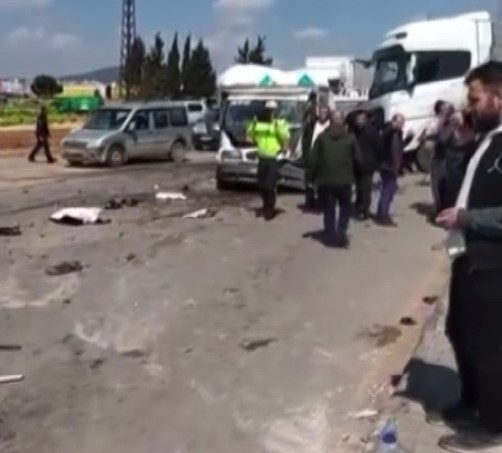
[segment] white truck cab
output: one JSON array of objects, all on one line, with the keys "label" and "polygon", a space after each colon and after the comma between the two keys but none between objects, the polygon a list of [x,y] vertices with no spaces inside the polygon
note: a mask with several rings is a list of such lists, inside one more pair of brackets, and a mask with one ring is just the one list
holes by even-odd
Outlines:
[{"label": "white truck cab", "polygon": [[[396,112],[402,114],[406,117],[405,135],[412,132],[415,139],[407,146],[406,152],[417,152],[419,145],[419,138],[422,132],[430,123],[433,117],[433,104],[440,99],[453,103],[456,108],[461,108],[465,105],[466,97],[464,77],[471,69],[491,59],[497,59],[502,49],[498,39],[498,27],[492,22],[490,13],[483,11],[458,15],[458,16],[412,22],[390,31],[373,54],[374,76],[369,95],[369,104],[374,118],[379,123],[388,122]],[[420,168],[425,170],[427,158],[419,153],[416,157]]]}]

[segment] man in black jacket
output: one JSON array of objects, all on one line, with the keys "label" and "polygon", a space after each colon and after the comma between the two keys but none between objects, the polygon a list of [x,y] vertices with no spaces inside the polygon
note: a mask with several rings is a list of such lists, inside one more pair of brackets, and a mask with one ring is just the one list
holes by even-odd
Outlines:
[{"label": "man in black jacket", "polygon": [[39,114],[37,118],[36,129],[35,133],[36,137],[36,144],[30,154],[28,159],[30,162],[34,162],[37,154],[42,149],[43,149],[48,163],[54,163],[55,161],[51,153],[49,144],[50,132],[48,122],[47,114],[47,110],[45,106],[42,106]]},{"label": "man in black jacket", "polygon": [[466,78],[469,103],[475,118],[475,128],[482,138],[468,164],[455,206],[440,213],[437,220],[449,233],[447,249],[452,260],[452,274],[450,286],[450,303],[447,321],[447,333],[455,352],[461,383],[461,401],[441,412],[443,419],[449,424],[470,426],[465,432],[444,436],[438,444],[449,452],[491,452],[502,451],[502,161],[502,62],[489,62],[473,70]]},{"label": "man in black jacket", "polygon": [[351,212],[352,187],[355,181],[355,170],[363,164],[363,158],[355,137],[346,130],[344,118],[340,112],[333,112],[329,127],[319,135],[313,147],[309,161],[311,173],[318,189],[323,211],[324,231],[326,244],[345,248],[349,246],[348,230]]},{"label": "man in black jacket", "polygon": [[380,136],[376,130],[374,130],[368,120],[368,115],[366,111],[359,111],[355,119],[354,131],[362,153],[364,161],[362,168],[356,173],[356,207],[357,217],[360,221],[369,219],[373,185],[373,179],[374,173],[377,167],[378,158],[381,154],[381,149],[382,145]]}]

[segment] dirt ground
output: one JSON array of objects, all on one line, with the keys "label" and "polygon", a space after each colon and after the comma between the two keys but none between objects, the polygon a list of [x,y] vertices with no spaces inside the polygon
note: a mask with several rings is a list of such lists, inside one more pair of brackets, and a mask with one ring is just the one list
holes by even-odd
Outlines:
[{"label": "dirt ground", "polygon": [[[0,128],[0,157],[7,155],[17,155],[21,152],[34,146],[34,126],[30,127],[14,128]],[[59,150],[61,140],[76,126],[74,125],[62,125],[60,126],[51,128],[51,146],[57,154]]]},{"label": "dirt ground", "polygon": [[[430,196],[419,175],[403,179],[396,207],[397,229],[381,229],[370,222],[353,224],[351,250],[328,250],[311,236],[320,228],[321,218],[299,211],[300,194],[280,194],[281,215],[270,225],[254,215],[258,200],[252,191],[219,194],[214,189],[214,165],[210,157],[196,158],[182,165],[162,164],[128,166],[120,170],[96,169],[69,170],[61,166],[29,166],[20,160],[4,160],[17,168],[15,177],[1,187],[0,227],[20,226],[21,236],[0,237],[0,271],[4,279],[0,289],[0,350],[3,374],[25,373],[25,382],[0,387],[0,451],[7,453],[165,453],[319,453],[361,451],[370,422],[349,415],[372,406],[377,395],[382,392],[400,357],[414,346],[410,339],[419,334],[420,326],[400,326],[401,317],[419,315],[423,296],[432,291],[442,271],[442,253],[430,249],[444,234],[428,225],[416,210]],[[47,218],[58,207],[103,205],[110,199],[135,199],[138,205],[102,212],[107,224],[75,227],[52,224]],[[186,201],[159,202],[153,197],[157,189],[188,189]],[[75,260],[83,268],[53,276],[53,266]],[[184,219],[185,213],[208,207],[215,215],[204,219]],[[20,351],[1,351],[2,344],[20,344]],[[2,164],[0,180],[9,173]]]}]

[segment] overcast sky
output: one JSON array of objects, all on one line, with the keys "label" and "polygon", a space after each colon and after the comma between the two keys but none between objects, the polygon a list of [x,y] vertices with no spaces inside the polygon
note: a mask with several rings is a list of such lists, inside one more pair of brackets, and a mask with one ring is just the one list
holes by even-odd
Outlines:
[{"label": "overcast sky", "polygon": [[[481,10],[496,11],[497,0],[351,0],[344,2],[332,0],[137,0],[138,31],[150,45],[155,32],[160,31],[169,45],[175,31],[179,31],[183,39],[188,32],[205,39],[211,50],[216,66],[221,69],[230,64],[238,46],[246,36],[266,35],[269,49],[278,66],[300,66],[306,55],[354,54],[361,57],[368,56],[389,29],[404,22],[426,16]],[[0,0],[0,76],[30,76],[43,72],[58,75],[90,70],[117,64],[118,58],[121,0]]]}]

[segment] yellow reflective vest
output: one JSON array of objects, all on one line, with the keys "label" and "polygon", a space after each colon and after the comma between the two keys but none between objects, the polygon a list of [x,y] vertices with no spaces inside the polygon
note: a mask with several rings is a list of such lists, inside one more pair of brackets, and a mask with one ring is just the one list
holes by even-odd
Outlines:
[{"label": "yellow reflective vest", "polygon": [[283,147],[290,137],[289,126],[285,120],[276,119],[271,122],[252,121],[247,128],[247,135],[256,144],[259,157],[268,158],[275,158],[283,149]]}]

